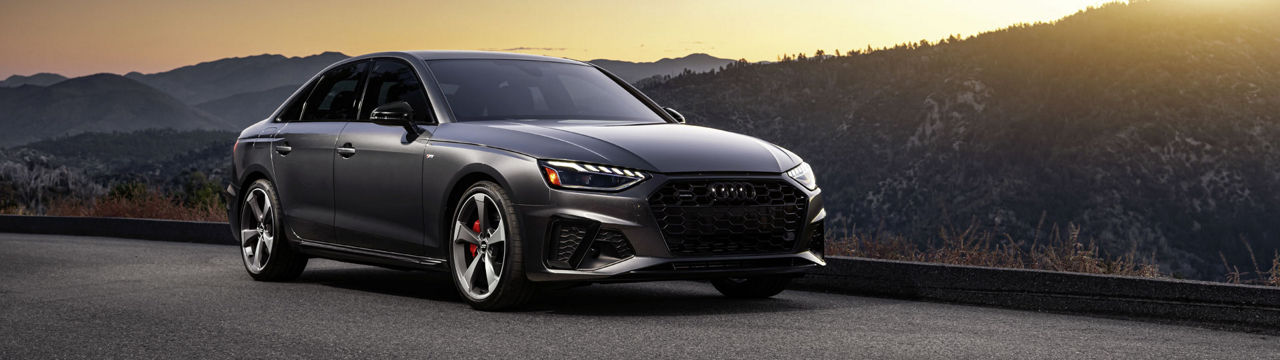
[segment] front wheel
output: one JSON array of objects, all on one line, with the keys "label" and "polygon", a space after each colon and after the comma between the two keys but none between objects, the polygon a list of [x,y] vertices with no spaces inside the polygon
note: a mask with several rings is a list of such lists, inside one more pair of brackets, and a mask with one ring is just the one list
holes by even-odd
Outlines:
[{"label": "front wheel", "polygon": [[526,277],[523,269],[522,250],[518,219],[510,206],[511,202],[505,191],[495,183],[484,181],[471,186],[459,200],[452,221],[446,228],[451,229],[449,259],[453,281],[462,298],[474,308],[481,310],[501,310],[521,306],[533,297],[534,286]]},{"label": "front wheel", "polygon": [[753,278],[729,278],[712,280],[713,286],[725,296],[733,298],[767,298],[778,294],[785,290],[792,278],[787,277],[755,277]]}]

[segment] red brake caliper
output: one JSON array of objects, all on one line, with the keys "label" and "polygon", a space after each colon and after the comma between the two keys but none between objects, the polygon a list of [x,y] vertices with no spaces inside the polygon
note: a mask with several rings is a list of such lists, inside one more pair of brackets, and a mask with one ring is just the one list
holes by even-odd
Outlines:
[{"label": "red brake caliper", "polygon": [[[477,250],[478,248],[476,244],[469,244],[469,251],[472,257],[476,256]],[[472,230],[479,234],[481,230],[480,227],[480,222],[481,221],[477,220],[473,223]]]}]

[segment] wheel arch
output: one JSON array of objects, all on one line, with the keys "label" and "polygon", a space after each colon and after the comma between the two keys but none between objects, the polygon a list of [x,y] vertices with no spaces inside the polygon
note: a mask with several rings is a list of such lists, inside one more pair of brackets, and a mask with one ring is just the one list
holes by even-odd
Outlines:
[{"label": "wheel arch", "polygon": [[[489,181],[497,184],[508,192],[512,190],[505,178],[495,169],[485,164],[476,164],[466,165],[451,182],[448,189],[444,210],[440,215],[439,224],[449,224],[456,211],[462,194],[473,185],[482,181]],[[441,226],[441,239],[449,238],[451,229],[449,226]]]},{"label": "wheel arch", "polygon": [[275,185],[269,174],[264,167],[254,165],[245,169],[241,178],[236,184],[236,193],[233,199],[227,199],[233,202],[228,204],[229,209],[228,214],[228,221],[234,233],[238,233],[239,225],[239,212],[241,209],[241,205],[245,196],[245,190],[254,182],[260,179],[264,179]]}]

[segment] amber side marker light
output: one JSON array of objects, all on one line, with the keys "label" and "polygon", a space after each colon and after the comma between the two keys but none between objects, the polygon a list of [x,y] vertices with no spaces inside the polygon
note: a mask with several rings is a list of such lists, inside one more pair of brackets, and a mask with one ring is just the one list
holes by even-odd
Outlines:
[{"label": "amber side marker light", "polygon": [[549,167],[544,167],[548,182],[556,186],[561,186],[561,183],[559,175],[557,171]]}]

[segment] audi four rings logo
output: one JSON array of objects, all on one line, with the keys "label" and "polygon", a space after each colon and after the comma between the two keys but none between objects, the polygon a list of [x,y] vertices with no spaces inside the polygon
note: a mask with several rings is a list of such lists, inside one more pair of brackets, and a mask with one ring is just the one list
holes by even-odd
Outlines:
[{"label": "audi four rings logo", "polygon": [[709,187],[712,197],[717,200],[727,201],[732,200],[740,201],[754,199],[756,195],[755,187],[748,183],[712,183]]}]

